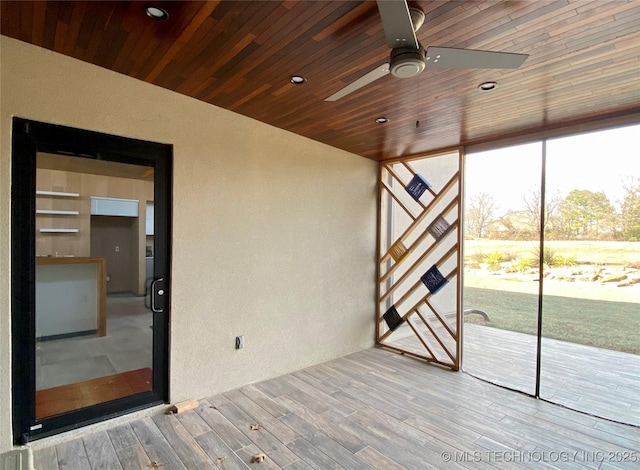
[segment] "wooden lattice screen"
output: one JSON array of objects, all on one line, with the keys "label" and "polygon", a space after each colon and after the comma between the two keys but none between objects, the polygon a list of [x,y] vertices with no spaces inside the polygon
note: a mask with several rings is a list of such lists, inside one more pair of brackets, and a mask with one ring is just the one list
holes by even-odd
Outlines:
[{"label": "wooden lattice screen", "polygon": [[461,248],[460,212],[461,208],[461,156],[459,150],[380,165],[379,269],[379,289],[377,327],[377,340],[379,345],[458,370],[460,365],[461,327],[462,318],[460,284]]}]

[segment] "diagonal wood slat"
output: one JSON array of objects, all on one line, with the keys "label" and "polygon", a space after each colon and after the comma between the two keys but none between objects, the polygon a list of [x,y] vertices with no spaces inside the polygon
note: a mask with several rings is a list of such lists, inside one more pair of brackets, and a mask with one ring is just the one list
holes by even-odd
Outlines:
[{"label": "diagonal wood slat", "polygon": [[410,210],[395,194],[393,190],[383,181],[381,183],[382,186],[387,192],[396,202],[405,212],[412,220],[415,220],[416,218]]},{"label": "diagonal wood slat", "polygon": [[[400,187],[405,188],[407,184],[407,182],[403,180],[401,176],[398,175],[396,171],[395,172],[392,165],[384,165],[384,167],[395,180],[399,183]],[[423,210],[427,207],[419,200],[414,200]],[[414,173],[413,172],[412,176],[416,174]]]},{"label": "diagonal wood slat", "polygon": [[[414,306],[409,309],[410,311],[417,310],[422,303],[426,302],[429,298],[433,296],[434,294],[430,292],[428,292],[424,297],[417,302]],[[448,281],[452,280],[457,276],[458,272],[458,268],[457,267],[453,269],[447,274],[443,277]]]},{"label": "diagonal wood slat", "polygon": [[429,322],[427,321],[419,310],[416,310],[416,313],[426,328],[430,331],[432,335],[438,342],[442,348],[449,357],[452,363],[455,361],[454,355],[450,352],[448,348],[442,340],[437,333],[431,326]]},{"label": "diagonal wood slat", "polygon": [[[420,287],[424,287],[424,285],[418,276],[418,280],[409,288],[405,294],[395,301],[396,304],[402,304],[412,296]],[[441,261],[445,259],[450,258],[453,254],[457,252],[458,246],[453,246],[441,259]],[[445,279],[450,280],[455,275],[457,271],[453,270],[452,272],[445,276]],[[439,263],[435,263],[436,265]],[[413,307],[416,308],[416,306]]]},{"label": "diagonal wood slat", "polygon": [[407,316],[407,323],[415,335],[426,350],[430,356],[432,360],[437,361],[439,360],[434,352],[429,346],[425,338],[414,324],[410,320],[411,314]]},{"label": "diagonal wood slat", "polygon": [[[458,181],[459,174],[457,173],[453,175],[440,192],[439,196],[433,199],[421,213],[414,221],[397,239],[403,240],[414,230],[418,227],[419,224],[425,220],[425,218],[431,213],[429,212],[441,199],[442,195],[447,193]],[[390,252],[386,251],[384,255],[381,257],[380,262],[381,263],[387,260],[390,256]]]},{"label": "diagonal wood slat", "polygon": [[439,322],[448,332],[453,339],[456,339],[456,333],[449,325],[449,324],[444,318],[431,304],[428,300],[424,302],[430,309]]},{"label": "diagonal wood slat", "polygon": [[[402,160],[401,162],[406,169],[413,175],[416,175],[417,173],[410,165],[406,160]],[[434,190],[430,187],[426,189],[428,190],[426,191],[430,192],[433,197],[436,197],[436,194]]]},{"label": "diagonal wood slat", "polygon": [[[461,313],[459,281],[461,232],[460,219],[460,178],[462,161],[459,152],[455,151],[448,154],[438,154],[439,160],[431,159],[428,155],[420,159],[409,161],[402,160],[381,165],[379,193],[381,203],[379,234],[380,246],[379,272],[378,276],[379,300],[377,328],[377,341],[380,345],[455,369],[459,368],[460,335],[458,331]],[[417,201],[422,210],[417,216],[408,217],[394,212],[398,207],[404,210],[399,193],[405,191],[406,175],[413,179],[417,175],[427,179],[433,170],[438,171],[437,180],[446,182],[438,191],[438,184],[425,190],[430,200],[427,204]],[[436,295],[445,297],[443,305],[455,305],[454,312],[456,319],[454,328],[445,318],[445,312],[440,312],[430,300]],[[440,273],[440,285],[427,281],[426,293],[422,295],[421,290],[426,288],[422,278],[429,265],[429,274],[434,269],[447,271]],[[449,289],[439,289],[450,281],[455,281],[454,293]],[[432,316],[427,317],[420,309],[423,304],[427,306]],[[391,178],[399,184],[391,186],[384,181]],[[407,334],[415,340],[410,348]],[[388,310],[391,317],[385,319],[384,315]],[[439,275],[435,273],[434,279],[437,284]],[[404,323],[397,324],[398,315]],[[418,198],[419,192],[412,195]]]},{"label": "diagonal wood slat", "polygon": [[[407,269],[405,273],[392,284],[388,288],[379,300],[383,301],[393,294],[397,288],[401,286],[407,278],[415,274],[416,269],[424,262],[436,247],[436,244],[431,244],[427,250]],[[393,272],[395,267],[399,265],[398,263],[391,267],[380,279],[381,283],[386,281]],[[457,227],[459,223],[455,222],[452,226]],[[408,250],[412,251],[412,246]]]},{"label": "diagonal wood slat", "polygon": [[[412,251],[416,249],[430,234],[425,230],[408,248],[408,250]],[[380,280],[383,282],[387,280],[399,266],[399,263],[396,263],[387,270]],[[455,208],[459,203],[459,198],[457,197],[449,203],[442,212],[447,213]],[[456,227],[459,225],[457,219],[449,225]],[[423,257],[426,259],[426,256]]]}]

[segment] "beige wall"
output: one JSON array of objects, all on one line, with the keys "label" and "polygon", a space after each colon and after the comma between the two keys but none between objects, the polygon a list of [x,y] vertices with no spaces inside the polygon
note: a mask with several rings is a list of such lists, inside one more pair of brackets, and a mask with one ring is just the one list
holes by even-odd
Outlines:
[{"label": "beige wall", "polygon": [[[0,452],[11,444],[10,427],[10,148],[11,116],[16,116],[166,143],[174,144],[173,246],[170,384],[172,401],[202,397],[281,374],[371,346],[374,338],[375,296],[375,190],[377,165],[373,162],[180,95],[5,37],[1,37],[0,194],[0,413]],[[245,350],[234,351],[234,337],[245,334]]]}]

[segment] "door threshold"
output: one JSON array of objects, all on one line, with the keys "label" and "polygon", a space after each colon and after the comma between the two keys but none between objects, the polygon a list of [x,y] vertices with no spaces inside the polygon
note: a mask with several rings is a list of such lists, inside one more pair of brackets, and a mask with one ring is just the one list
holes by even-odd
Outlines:
[{"label": "door threshold", "polygon": [[[100,431],[105,431],[121,425],[129,423],[139,419],[164,414],[166,410],[167,405],[163,403],[146,408],[137,410],[101,421],[51,435],[29,441],[28,447],[34,450],[40,449],[56,445],[77,439],[89,434]],[[14,449],[21,449],[23,446],[14,445]]]}]

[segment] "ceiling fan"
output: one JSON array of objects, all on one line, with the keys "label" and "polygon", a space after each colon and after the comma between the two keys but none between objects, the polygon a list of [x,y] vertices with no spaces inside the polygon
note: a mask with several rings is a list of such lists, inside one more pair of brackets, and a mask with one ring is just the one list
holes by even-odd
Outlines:
[{"label": "ceiling fan", "polygon": [[453,69],[474,68],[501,69],[517,69],[529,55],[523,54],[440,47],[428,47],[425,51],[417,40],[415,33],[422,25],[425,19],[425,15],[420,9],[408,6],[407,0],[377,0],[377,4],[388,46],[391,48],[390,61],[376,68],[325,99],[325,101],[335,101],[357,90],[390,73],[397,78],[410,78],[418,75],[426,69],[434,69],[449,68]]}]

